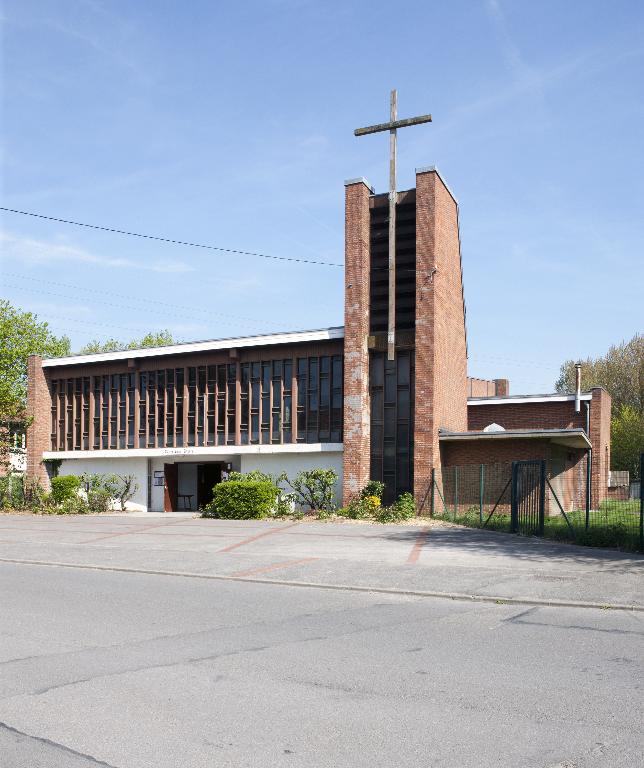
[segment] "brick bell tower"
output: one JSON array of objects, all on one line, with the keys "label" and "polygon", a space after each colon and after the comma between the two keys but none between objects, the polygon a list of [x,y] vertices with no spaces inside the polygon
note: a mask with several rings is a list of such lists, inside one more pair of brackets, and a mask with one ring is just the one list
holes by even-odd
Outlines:
[{"label": "brick bell tower", "polygon": [[416,188],[396,193],[395,246],[395,359],[388,360],[387,347],[389,292],[388,252],[389,194],[376,194],[363,178],[345,182],[344,480],[343,495],[345,503],[362,489],[370,478],[386,483],[385,500],[388,504],[403,492],[412,491],[420,508],[427,504],[432,467],[440,468],[439,428],[467,431],[467,354],[457,202],[435,168],[416,169]]}]

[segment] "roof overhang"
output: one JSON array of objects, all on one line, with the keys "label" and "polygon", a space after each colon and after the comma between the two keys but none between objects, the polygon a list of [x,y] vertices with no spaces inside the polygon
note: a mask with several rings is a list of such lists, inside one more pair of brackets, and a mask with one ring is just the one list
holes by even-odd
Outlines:
[{"label": "roof overhang", "polygon": [[571,429],[542,429],[520,430],[509,430],[490,432],[479,431],[463,432],[451,432],[447,430],[439,430],[439,438],[441,442],[493,441],[518,439],[545,440],[553,444],[561,445],[569,448],[588,449],[593,447],[583,428],[573,428]]},{"label": "roof overhang", "polygon": [[317,330],[228,338],[171,345],[166,346],[76,355],[65,357],[44,359],[42,363],[43,367],[59,367],[72,365],[87,364],[162,356],[205,352],[241,348],[325,341],[344,339],[344,327],[334,327]]}]

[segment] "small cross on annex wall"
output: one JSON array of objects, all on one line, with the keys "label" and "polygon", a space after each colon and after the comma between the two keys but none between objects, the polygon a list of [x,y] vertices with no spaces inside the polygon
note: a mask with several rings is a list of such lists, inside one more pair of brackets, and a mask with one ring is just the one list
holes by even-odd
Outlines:
[{"label": "small cross on annex wall", "polygon": [[397,90],[393,89],[390,96],[390,122],[359,128],[354,131],[354,136],[363,136],[369,134],[390,131],[390,175],[389,198],[389,226],[388,251],[389,255],[388,266],[389,271],[388,334],[387,339],[388,359],[393,360],[395,356],[395,259],[396,203],[397,199],[396,190],[396,164],[397,142],[397,129],[409,126],[432,122],[431,114],[397,120]]}]

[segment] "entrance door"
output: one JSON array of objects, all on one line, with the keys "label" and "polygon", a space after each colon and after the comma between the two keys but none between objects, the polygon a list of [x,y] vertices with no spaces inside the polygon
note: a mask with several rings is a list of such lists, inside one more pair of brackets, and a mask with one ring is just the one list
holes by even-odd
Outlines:
[{"label": "entrance door", "polygon": [[222,464],[217,463],[198,464],[197,479],[197,507],[202,508],[212,500],[213,488],[215,484],[221,482],[222,476]]},{"label": "entrance door", "polygon": [[164,464],[164,512],[171,512],[176,509],[177,505],[178,477],[178,464]]}]

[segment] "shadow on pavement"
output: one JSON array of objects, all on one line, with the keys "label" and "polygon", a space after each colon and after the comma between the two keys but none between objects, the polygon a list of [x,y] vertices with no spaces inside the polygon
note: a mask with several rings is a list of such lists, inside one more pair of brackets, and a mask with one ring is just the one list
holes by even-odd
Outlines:
[{"label": "shadow on pavement", "polygon": [[[604,572],[625,573],[632,572],[639,567],[644,569],[644,555],[634,553],[579,546],[532,537],[523,537],[518,535],[463,527],[446,527],[436,526],[431,528],[424,547],[426,549],[439,548],[445,552],[453,549],[455,554],[469,553],[479,555],[503,556],[541,564],[545,561],[562,565],[578,564],[595,567]],[[408,542],[411,546],[418,539],[419,530],[408,529],[382,532],[381,537],[391,541]]]}]

